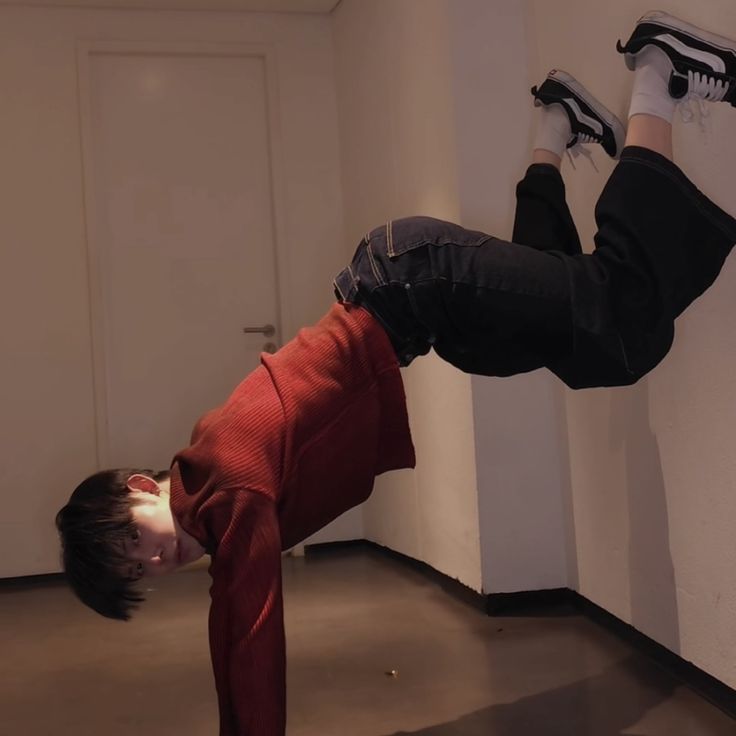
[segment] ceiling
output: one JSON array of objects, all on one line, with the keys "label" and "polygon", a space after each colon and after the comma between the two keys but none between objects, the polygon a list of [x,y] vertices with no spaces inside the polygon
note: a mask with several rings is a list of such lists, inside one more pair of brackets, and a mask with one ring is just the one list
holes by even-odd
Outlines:
[{"label": "ceiling", "polygon": [[50,6],[88,8],[104,8],[162,10],[228,11],[298,12],[305,13],[329,13],[339,4],[340,0],[0,0],[0,5],[31,6]]}]

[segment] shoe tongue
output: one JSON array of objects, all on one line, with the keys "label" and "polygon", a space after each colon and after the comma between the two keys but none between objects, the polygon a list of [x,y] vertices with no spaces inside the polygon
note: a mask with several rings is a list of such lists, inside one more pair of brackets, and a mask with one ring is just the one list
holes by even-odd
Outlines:
[{"label": "shoe tongue", "polygon": [[669,84],[669,91],[673,98],[679,99],[685,96],[688,91],[688,80],[686,76],[682,76],[673,72],[670,77]]}]

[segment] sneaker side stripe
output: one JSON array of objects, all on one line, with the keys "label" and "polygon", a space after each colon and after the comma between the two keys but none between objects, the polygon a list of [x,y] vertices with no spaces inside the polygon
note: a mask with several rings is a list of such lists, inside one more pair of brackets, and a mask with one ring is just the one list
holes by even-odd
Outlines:
[{"label": "sneaker side stripe", "polygon": [[563,102],[570,106],[578,120],[593,130],[597,135],[602,136],[603,134],[603,126],[598,120],[585,114],[580,107],[574,98],[563,98]]},{"label": "sneaker side stripe", "polygon": [[680,54],[685,57],[697,60],[711,67],[713,71],[725,74],[726,70],[725,62],[717,55],[693,48],[671,34],[656,35],[654,39],[668,45]]}]

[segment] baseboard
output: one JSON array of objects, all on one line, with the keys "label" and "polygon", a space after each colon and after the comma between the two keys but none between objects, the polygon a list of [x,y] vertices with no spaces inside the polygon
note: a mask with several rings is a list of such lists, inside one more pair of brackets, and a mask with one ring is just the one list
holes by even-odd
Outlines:
[{"label": "baseboard", "polygon": [[578,593],[574,591],[568,591],[572,602],[579,612],[621,638],[673,676],[730,716],[736,720],[736,691],[719,680],[673,652]]},{"label": "baseboard", "polygon": [[19,591],[37,587],[60,585],[66,585],[66,580],[63,572],[56,572],[23,576],[0,578],[0,590],[7,592]]},{"label": "baseboard", "polygon": [[665,647],[575,591],[565,588],[560,589],[489,595],[487,610],[490,615],[548,615],[555,612],[562,615],[567,611],[582,614],[626,642],[640,653],[654,662],[664,670],[736,720],[736,691]]},{"label": "baseboard", "polygon": [[307,558],[328,554],[333,554],[342,550],[348,551],[356,548],[373,550],[385,556],[398,560],[403,564],[420,572],[454,597],[480,610],[485,610],[486,603],[484,595],[470,588],[464,584],[435,569],[428,564],[371,541],[363,539],[340,542],[330,542],[305,546],[305,554]]},{"label": "baseboard", "polygon": [[489,616],[519,616],[530,615],[541,616],[568,615],[579,612],[574,596],[574,592],[567,588],[558,588],[533,591],[522,591],[510,593],[485,594],[485,609]]}]

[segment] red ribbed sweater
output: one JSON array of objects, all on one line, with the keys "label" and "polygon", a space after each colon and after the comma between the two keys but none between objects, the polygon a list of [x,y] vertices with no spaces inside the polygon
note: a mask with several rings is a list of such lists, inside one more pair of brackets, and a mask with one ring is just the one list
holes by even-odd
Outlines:
[{"label": "red ribbed sweater", "polygon": [[368,499],[377,474],[392,469],[414,467],[415,457],[408,424],[404,390],[395,353],[383,329],[367,311],[351,305],[336,304],[316,326],[305,329],[274,355],[261,355],[261,365],[240,384],[223,406],[206,414],[195,426],[190,445],[173,459],[171,482],[171,508],[183,528],[200,542],[212,556],[210,568],[212,579],[209,624],[210,647],[219,705],[221,736],[282,736],[285,732],[285,653],[281,577],[281,551],[298,543],[350,508]]}]

